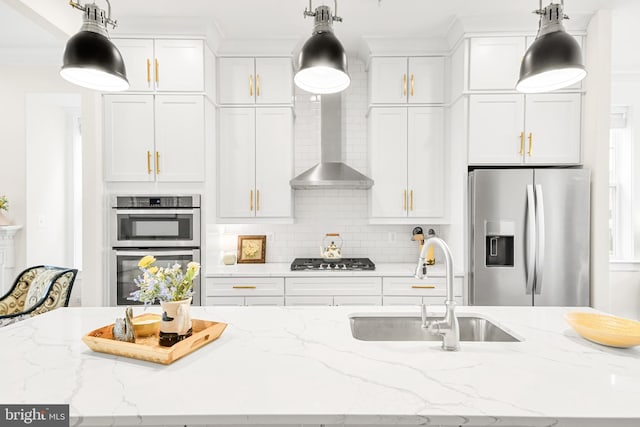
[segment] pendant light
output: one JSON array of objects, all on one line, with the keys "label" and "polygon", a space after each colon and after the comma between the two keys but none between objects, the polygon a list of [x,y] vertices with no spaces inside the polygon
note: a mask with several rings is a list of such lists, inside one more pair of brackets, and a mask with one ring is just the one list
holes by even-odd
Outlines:
[{"label": "pendant light", "polygon": [[71,0],[69,5],[84,12],[82,27],[79,32],[68,40],[63,57],[63,64],[60,74],[64,79],[79,86],[102,91],[122,91],[128,89],[129,85],[126,75],[125,65],[121,54],[109,38],[106,25],[111,25],[114,29],[118,22],[111,20],[111,6],[108,0],[108,15],[94,3],[82,5],[79,1],[75,2]]},{"label": "pendant light", "polygon": [[298,70],[294,77],[295,84],[300,88],[311,93],[322,94],[337,93],[347,88],[350,84],[350,78],[347,71],[347,55],[342,45],[335,35],[332,26],[334,21],[342,22],[342,18],[337,16],[337,0],[334,0],[334,15],[328,6],[319,6],[312,12],[312,5],[310,0],[308,9],[304,10],[304,16],[314,16],[314,27],[312,35],[303,45],[298,58]]},{"label": "pendant light", "polygon": [[538,33],[534,42],[525,53],[521,63],[520,76],[516,86],[517,91],[528,93],[535,93],[552,91],[569,86],[583,79],[587,74],[583,63],[581,50],[576,40],[565,31],[562,20],[569,17],[564,15],[564,0],[561,0],[561,4],[552,3],[543,9],[541,0],[540,1],[540,9],[533,12],[540,16]]}]

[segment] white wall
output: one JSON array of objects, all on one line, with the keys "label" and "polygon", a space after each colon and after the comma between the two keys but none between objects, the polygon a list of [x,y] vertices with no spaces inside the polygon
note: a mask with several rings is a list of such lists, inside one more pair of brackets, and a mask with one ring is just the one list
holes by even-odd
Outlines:
[{"label": "white wall", "polygon": [[[0,194],[6,194],[10,201],[11,205],[7,216],[16,224],[26,225],[28,221],[27,214],[30,207],[27,203],[27,177],[30,173],[27,169],[26,94],[57,94],[62,93],[80,95],[82,104],[83,136],[83,211],[87,213],[83,219],[85,232],[83,247],[83,270],[76,286],[83,282],[82,299],[84,305],[99,305],[101,301],[95,296],[101,293],[102,282],[102,239],[97,237],[101,232],[103,223],[95,221],[95,213],[102,211],[102,204],[95,204],[96,197],[102,201],[101,167],[97,157],[101,151],[99,123],[95,116],[100,113],[99,96],[92,91],[84,90],[65,81],[59,76],[59,65],[30,65],[10,66],[2,65],[0,70],[0,115],[2,122],[0,129]],[[20,271],[27,266],[27,235],[30,229],[22,229],[17,236],[16,245],[16,271]],[[49,182],[43,181],[40,185],[47,186]]]},{"label": "white wall", "polygon": [[[207,260],[209,264],[221,264],[222,233],[243,234],[267,234],[267,262],[290,262],[297,257],[320,257],[319,249],[324,233],[338,232],[344,238],[343,257],[369,257],[375,262],[416,262],[418,255],[418,243],[411,240],[413,225],[368,225],[368,192],[364,190],[295,190],[295,223],[290,225],[216,225],[210,220],[208,226],[208,243]],[[368,174],[367,137],[367,76],[364,63],[356,58],[349,57],[351,85],[343,94],[343,147],[343,158],[346,163],[364,174]],[[311,95],[296,88],[295,155],[295,174],[299,174],[320,161],[320,103],[311,99]],[[449,231],[449,226],[433,226],[446,240]],[[463,260],[456,255],[456,270],[463,271]],[[462,249],[455,245],[451,248],[455,254],[461,254]],[[426,231],[427,224],[415,223]],[[436,251],[436,259],[443,259]]]},{"label": "white wall", "polygon": [[586,94],[584,98],[583,139],[584,165],[591,170],[591,271],[591,302],[593,307],[606,311],[611,310],[608,263],[608,250],[609,246],[608,225],[609,147],[609,130],[611,66],[611,12],[607,10],[599,10],[592,18],[587,29],[588,35],[586,50],[586,66],[588,73],[586,80]]},{"label": "white wall", "polygon": [[81,217],[74,218],[74,203],[73,162],[74,144],[72,124],[73,118],[80,115],[80,96],[60,94],[26,94],[26,101],[26,201],[28,206],[25,231],[27,241],[26,265],[44,264],[74,267],[74,227],[81,227]]}]

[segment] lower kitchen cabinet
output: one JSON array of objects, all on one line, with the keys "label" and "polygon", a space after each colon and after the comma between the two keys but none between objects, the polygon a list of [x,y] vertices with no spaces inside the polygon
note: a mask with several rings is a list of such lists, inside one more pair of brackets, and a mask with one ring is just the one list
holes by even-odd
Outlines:
[{"label": "lower kitchen cabinet", "polygon": [[205,292],[206,297],[205,301],[206,305],[247,306],[267,305],[272,306],[280,306],[284,305],[284,278],[280,277],[242,277],[232,278],[226,277],[224,278],[207,278],[205,282],[206,283]]},{"label": "lower kitchen cabinet", "polygon": [[214,305],[223,306],[283,306],[285,302],[283,297],[261,297],[257,296],[251,297],[208,297],[204,300],[207,306],[216,306]]},{"label": "lower kitchen cabinet", "polygon": [[378,277],[297,277],[285,279],[285,305],[321,305],[325,306],[336,305],[382,305],[382,279]]},{"label": "lower kitchen cabinet", "polygon": [[[382,279],[383,285],[383,305],[418,305],[422,304],[437,305],[443,304],[446,298],[446,279],[442,277],[426,278],[423,280],[407,277],[386,277]],[[454,300],[461,305],[463,304],[463,277],[454,277]]]}]

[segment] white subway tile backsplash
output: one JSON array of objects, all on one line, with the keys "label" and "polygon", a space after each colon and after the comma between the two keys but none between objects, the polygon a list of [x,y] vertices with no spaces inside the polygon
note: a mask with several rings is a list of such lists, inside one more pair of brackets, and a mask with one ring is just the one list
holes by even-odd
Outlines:
[{"label": "white subway tile backsplash", "polygon": [[[364,190],[295,190],[295,224],[259,224],[209,225],[207,237],[207,263],[221,264],[221,240],[224,232],[237,235],[254,234],[267,234],[267,262],[290,262],[297,257],[317,257],[325,233],[340,233],[343,238],[343,257],[369,257],[375,262],[413,262],[417,259],[418,243],[411,240],[413,225],[368,225],[368,192]],[[343,156],[348,164],[363,173],[368,174],[367,139],[367,77],[364,63],[356,58],[349,58],[349,71],[352,79],[351,85],[343,94]],[[318,163],[320,159],[320,102],[311,100],[313,96],[296,88],[295,121],[295,174],[299,174]],[[447,228],[440,225],[438,231],[446,234]],[[395,235],[393,242],[389,237],[390,233]],[[426,228],[425,224],[415,224]]]}]

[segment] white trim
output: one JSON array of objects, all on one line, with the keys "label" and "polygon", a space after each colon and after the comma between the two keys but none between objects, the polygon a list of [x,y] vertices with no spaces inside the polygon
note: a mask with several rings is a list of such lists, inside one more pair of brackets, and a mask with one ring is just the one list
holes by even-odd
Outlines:
[{"label": "white trim", "polygon": [[623,271],[632,272],[640,272],[640,260],[609,260],[609,271],[618,272],[618,271],[623,272]]}]

